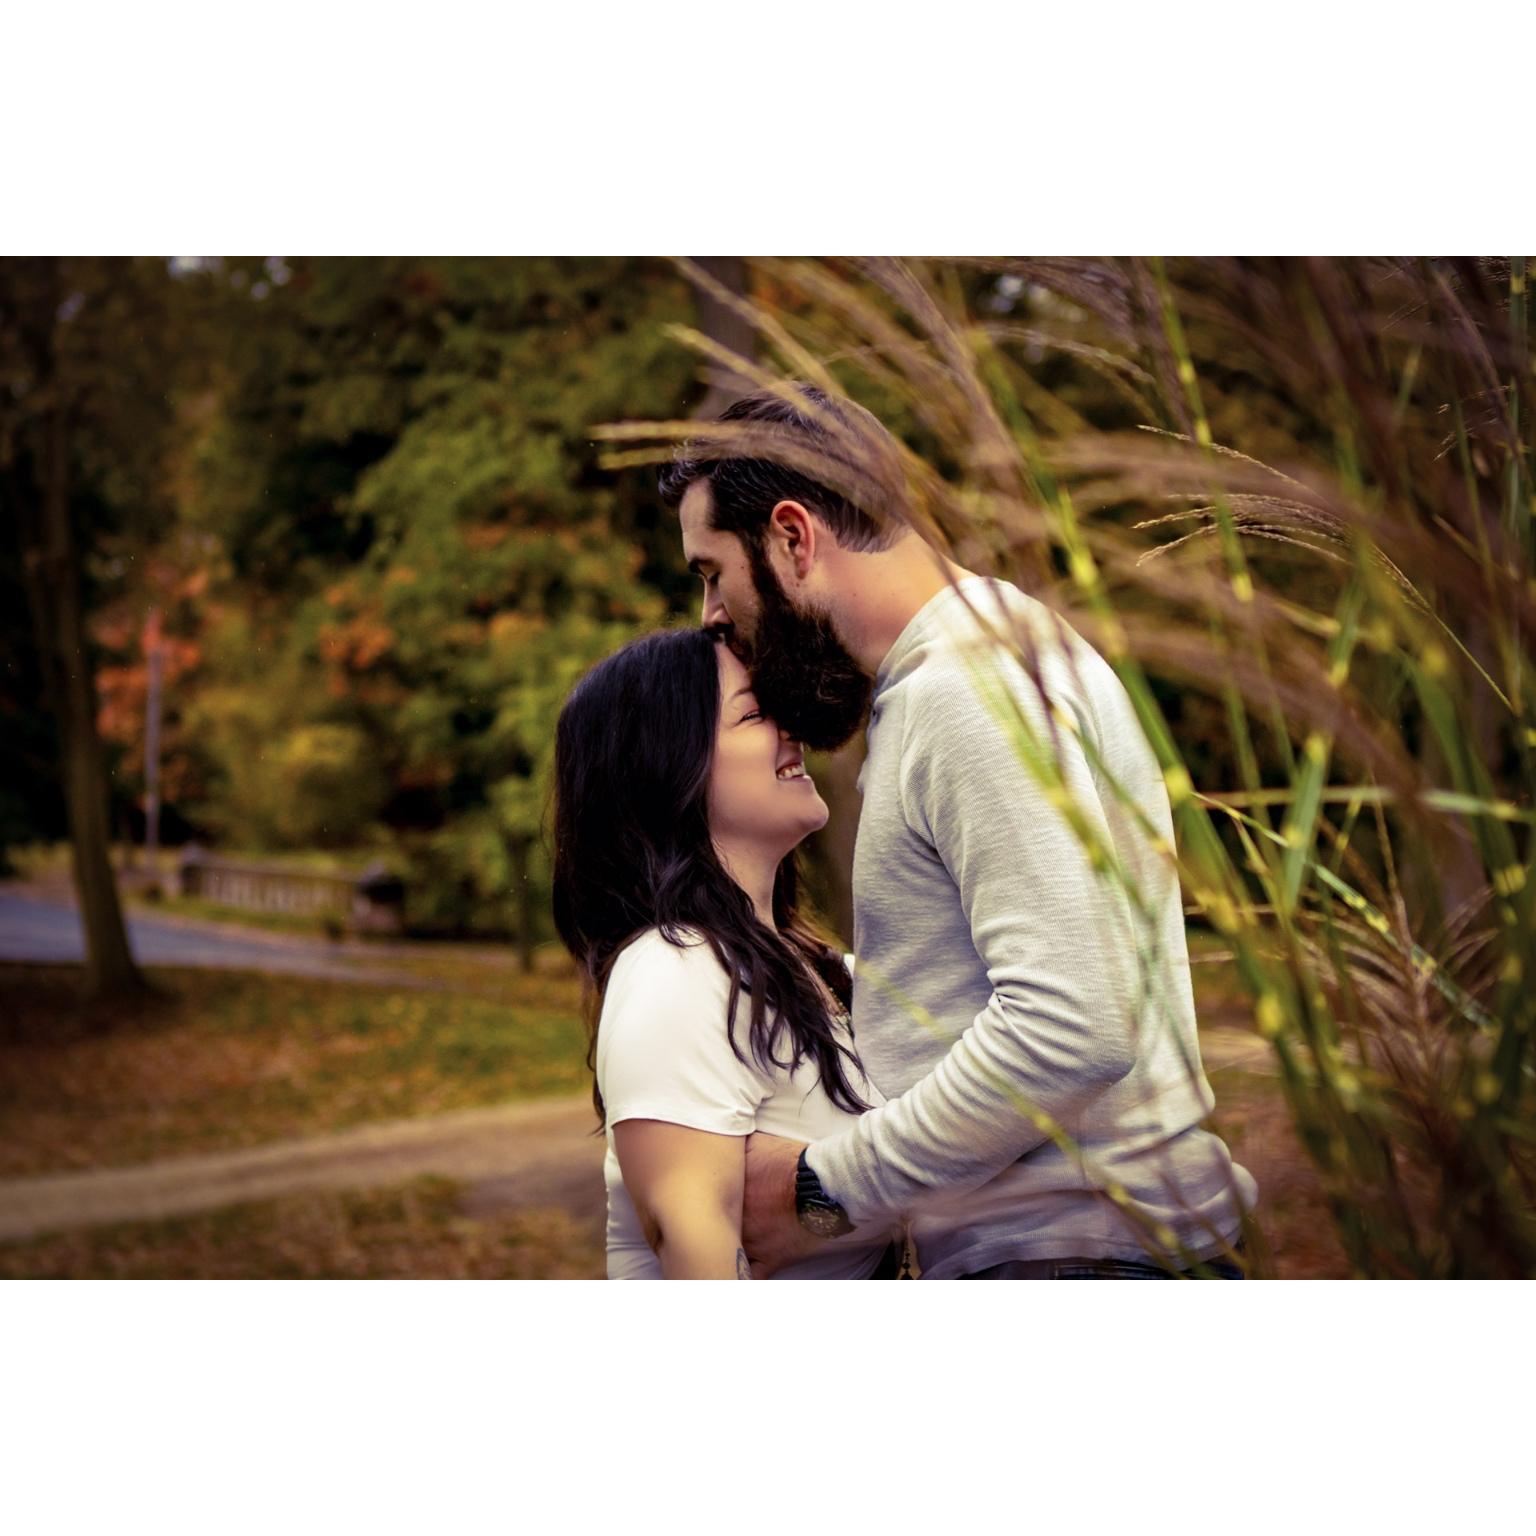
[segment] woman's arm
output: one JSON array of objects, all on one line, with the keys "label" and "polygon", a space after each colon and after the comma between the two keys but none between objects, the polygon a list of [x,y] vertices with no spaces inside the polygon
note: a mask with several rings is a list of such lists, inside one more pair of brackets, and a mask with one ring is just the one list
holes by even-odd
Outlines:
[{"label": "woman's arm", "polygon": [[628,1119],[614,1126],[615,1147],[624,1182],[638,1212],[648,1240],[660,1259],[666,1279],[751,1278],[741,1243],[741,1220],[746,1138],[695,1130],[660,1120]]}]

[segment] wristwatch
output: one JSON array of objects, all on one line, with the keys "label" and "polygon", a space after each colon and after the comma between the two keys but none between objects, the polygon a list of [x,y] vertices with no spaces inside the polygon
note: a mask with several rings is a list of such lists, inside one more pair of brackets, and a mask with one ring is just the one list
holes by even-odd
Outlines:
[{"label": "wristwatch", "polygon": [[797,1165],[795,1199],[796,1213],[800,1224],[813,1236],[824,1239],[834,1238],[852,1231],[853,1227],[843,1206],[825,1191],[817,1175],[807,1162],[806,1150],[802,1150]]}]

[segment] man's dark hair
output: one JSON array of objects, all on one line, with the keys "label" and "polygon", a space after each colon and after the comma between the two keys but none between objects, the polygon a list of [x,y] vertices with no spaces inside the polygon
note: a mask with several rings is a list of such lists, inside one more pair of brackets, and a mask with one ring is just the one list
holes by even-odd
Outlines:
[{"label": "man's dark hair", "polygon": [[907,527],[902,511],[902,473],[899,449],[889,432],[864,408],[805,385],[793,385],[793,398],[765,391],[738,399],[717,418],[718,433],[705,428],[659,476],[661,500],[675,510],[692,484],[704,480],[711,488],[711,527],[738,535],[750,548],[760,548],[773,507],[785,499],[802,504],[824,522],[842,549],[866,551],[890,547]]}]

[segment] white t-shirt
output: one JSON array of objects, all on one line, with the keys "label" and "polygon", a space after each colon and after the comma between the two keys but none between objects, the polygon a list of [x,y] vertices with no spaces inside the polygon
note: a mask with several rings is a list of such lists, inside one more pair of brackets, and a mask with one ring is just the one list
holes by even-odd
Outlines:
[{"label": "white t-shirt", "polygon": [[[605,1172],[608,1199],[607,1270],[609,1279],[661,1279],[661,1262],[647,1244],[637,1210],[624,1186],[612,1128],[627,1119],[653,1119],[722,1135],[745,1136],[757,1129],[804,1143],[838,1133],[857,1118],[828,1099],[814,1062],[804,1061],[793,1075],[777,1067],[770,1072],[737,1056],[726,1031],[729,978],[707,943],[696,936],[681,949],[652,928],[622,950],[611,971],[600,1016],[594,1065],[607,1117]],[[865,1227],[823,1245],[815,1254],[784,1269],[775,1279],[864,1279],[875,1269],[893,1234],[883,1227]],[[750,1059],[750,1001],[744,992],[738,999],[736,1038]],[[884,1101],[850,1061],[849,1077],[857,1094],[873,1106]]]}]

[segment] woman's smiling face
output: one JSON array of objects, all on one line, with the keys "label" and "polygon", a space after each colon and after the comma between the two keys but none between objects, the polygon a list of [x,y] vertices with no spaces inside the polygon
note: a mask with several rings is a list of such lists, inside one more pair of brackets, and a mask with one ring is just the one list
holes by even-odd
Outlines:
[{"label": "woman's smiling face", "polygon": [[759,708],[744,666],[724,643],[716,643],[720,683],[720,709],[708,790],[709,827],[716,842],[755,847],[777,859],[788,853],[806,836],[824,826],[830,813],[806,770],[800,745],[787,737]]}]

